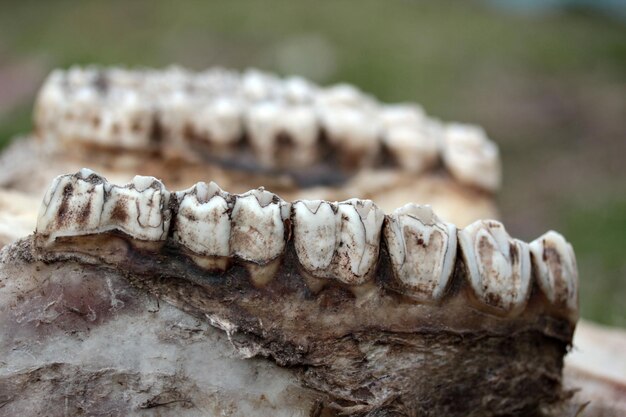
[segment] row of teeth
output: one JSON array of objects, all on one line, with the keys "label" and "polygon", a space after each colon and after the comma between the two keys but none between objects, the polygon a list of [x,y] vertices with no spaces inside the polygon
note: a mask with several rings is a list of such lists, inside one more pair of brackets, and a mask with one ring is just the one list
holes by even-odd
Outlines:
[{"label": "row of teeth", "polygon": [[498,148],[479,127],[460,124],[446,124],[427,116],[419,105],[409,104],[384,105],[350,85],[342,84],[324,88],[298,77],[281,79],[252,69],[241,74],[217,68],[197,73],[178,69],[134,71],[119,69],[74,68],[67,71],[57,70],[49,76],[39,95],[36,106],[35,121],[39,132],[46,138],[83,141],[113,147],[144,149],[159,147],[189,148],[188,138],[209,146],[213,153],[226,155],[245,137],[259,164],[268,168],[297,168],[314,164],[324,157],[319,146],[322,136],[337,151],[343,167],[351,166],[360,167],[381,163],[380,155],[386,151],[399,167],[410,172],[419,173],[436,167],[441,159],[449,172],[459,181],[490,191],[498,190],[501,175]]},{"label": "row of teeth", "polygon": [[288,240],[292,239],[299,262],[306,273],[318,278],[333,279],[348,285],[361,285],[373,279],[378,265],[381,240],[385,241],[393,274],[394,288],[417,300],[429,302],[441,300],[450,286],[458,256],[462,256],[465,275],[475,297],[484,305],[515,314],[524,308],[535,280],[551,304],[575,312],[577,308],[577,270],[573,249],[560,234],[550,231],[529,244],[510,237],[501,223],[494,221],[478,221],[461,230],[439,219],[428,206],[409,204],[386,216],[372,201],[354,199],[342,202],[312,201],[286,202],[270,192],[260,189],[237,195],[224,192],[214,183],[199,183],[189,189],[170,194],[158,179],[138,176],[125,186],[112,185],[91,170],[83,169],[76,174],[57,176],[44,198],[37,224],[37,234],[50,244],[60,237],[98,234],[109,231],[120,231],[137,240],[163,243],[170,238],[200,259],[237,258],[258,265],[266,265],[282,257]]}]

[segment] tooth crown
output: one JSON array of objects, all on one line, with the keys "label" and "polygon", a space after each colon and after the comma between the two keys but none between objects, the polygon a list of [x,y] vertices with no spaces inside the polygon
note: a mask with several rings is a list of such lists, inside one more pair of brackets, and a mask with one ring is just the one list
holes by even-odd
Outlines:
[{"label": "tooth crown", "polygon": [[[385,105],[350,85],[342,84],[323,88],[297,77],[282,79],[253,69],[240,73],[218,69],[195,73],[178,68],[136,71],[87,67],[52,72],[38,95],[35,114],[38,135],[56,145],[78,142],[116,149],[160,151],[165,156],[174,155],[197,160],[206,156],[207,162],[228,164],[242,145],[248,147],[255,158],[246,162],[265,169],[291,170],[329,162],[322,159],[330,154],[338,169],[350,171],[360,167],[386,168],[390,159],[403,170],[416,175],[437,168],[442,158],[446,167],[456,180],[493,192],[501,183],[498,149],[479,128],[455,124],[443,125],[425,114],[420,106],[409,104]],[[387,151],[388,158],[381,157],[381,148]]]},{"label": "tooth crown", "polygon": [[361,284],[371,278],[376,266],[379,252],[380,233],[384,215],[372,201],[353,199],[335,204],[323,201],[298,201],[293,204],[294,246],[301,264],[311,275],[322,278],[334,278],[346,284]]},{"label": "tooth crown", "polygon": [[230,246],[231,222],[230,216],[229,196],[225,193],[214,183],[207,184],[200,182],[188,190],[177,193],[179,204],[173,236],[178,243],[186,247],[196,254],[207,256],[231,256]]},{"label": "tooth crown", "polygon": [[572,245],[567,242],[563,236],[556,232],[550,231],[529,244],[533,266],[539,286],[548,299],[554,304],[567,307],[571,311],[577,312],[578,300],[578,275],[576,261]]},{"label": "tooth crown", "polygon": [[425,301],[438,301],[442,298],[451,279],[456,259],[457,241],[457,233],[456,226],[442,221],[434,214],[430,206],[420,206],[413,204],[407,204],[389,216],[383,230],[386,243],[388,248],[394,275],[405,292],[414,298]]},{"label": "tooth crown", "polygon": [[261,264],[266,263],[276,258],[284,251],[286,240],[285,221],[288,217],[290,205],[272,193],[259,189],[235,197],[232,213],[232,226],[230,240],[231,253],[245,260]]},{"label": "tooth crown", "polygon": [[[467,294],[472,304],[481,311],[514,317],[520,315],[531,294],[531,287],[535,280],[549,305],[549,310],[573,320],[577,317],[577,270],[573,249],[558,232],[549,232],[529,244],[510,237],[501,223],[494,221],[478,221],[461,230],[437,217],[429,206],[405,205],[387,216],[371,201],[354,199],[338,202],[297,200],[292,204],[261,188],[239,195],[225,193],[214,183],[199,183],[186,190],[175,193],[172,198],[161,182],[151,177],[136,176],[130,184],[119,186],[109,184],[104,178],[87,169],[82,169],[77,174],[57,176],[46,194],[39,215],[36,232],[41,249],[54,251],[58,238],[119,231],[138,241],[166,243],[173,211],[171,242],[200,267],[225,272],[233,262],[245,265],[252,281],[257,285],[266,285],[279,269],[295,267],[312,287],[331,285],[333,280],[349,286],[362,286],[356,292],[382,287],[416,302],[440,304],[444,299]],[[81,252],[81,243],[69,240],[59,249]],[[381,238],[385,239],[387,259],[379,262]],[[97,247],[97,254],[109,253]],[[289,279],[299,274],[289,271]],[[293,248],[287,245],[293,236]],[[456,256],[459,247],[462,258]]]},{"label": "tooth crown", "polygon": [[490,306],[506,311],[518,311],[523,308],[529,295],[531,274],[530,255],[528,244],[516,239],[511,239],[500,222],[493,221],[477,221],[462,229],[458,234],[460,246],[463,254],[469,281],[477,297]]},{"label": "tooth crown", "polygon": [[170,223],[169,200],[169,193],[160,181],[152,177],[136,176],[131,183],[121,187],[108,184],[104,179],[86,168],[73,175],[63,175],[58,177],[46,194],[40,212],[37,225],[37,232],[47,236],[53,241],[57,237],[100,233],[112,230],[121,231],[139,240],[154,241],[162,241],[166,239]]}]

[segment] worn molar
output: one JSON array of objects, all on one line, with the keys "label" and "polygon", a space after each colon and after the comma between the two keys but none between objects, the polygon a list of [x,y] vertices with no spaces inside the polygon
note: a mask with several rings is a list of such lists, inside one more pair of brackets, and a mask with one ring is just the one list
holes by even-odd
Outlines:
[{"label": "worn molar", "polygon": [[476,126],[453,123],[446,126],[443,133],[444,139],[443,160],[448,170],[461,182],[490,191],[495,191],[499,188],[501,181],[501,171],[498,147],[488,139],[485,133],[480,127]]},{"label": "worn molar", "polygon": [[243,133],[242,119],[243,115],[242,104],[237,100],[224,97],[220,97],[202,107],[192,118],[194,134],[199,138],[215,145],[233,145],[242,137]]},{"label": "worn molar", "polygon": [[285,221],[289,217],[290,205],[274,194],[259,188],[240,195],[234,196],[234,203],[231,215],[232,222],[231,233],[229,243],[231,250],[231,254],[244,260],[263,265],[275,260],[283,253],[287,237]]},{"label": "worn molar", "polygon": [[360,285],[372,278],[377,264],[381,231],[384,215],[372,201],[353,199],[339,203],[332,203],[321,201],[298,201],[293,204],[293,223],[294,243],[299,261],[308,273],[319,278],[333,278],[350,285]]},{"label": "worn molar", "polygon": [[175,241],[195,254],[208,257],[230,257],[230,244],[231,224],[229,203],[231,198],[225,193],[214,182],[208,183],[200,182],[187,190],[176,193],[179,204],[173,231],[173,237]]},{"label": "worn molar", "polygon": [[578,274],[575,255],[572,247],[560,233],[549,231],[529,244],[534,274],[541,290],[552,304],[568,309],[572,313],[577,314],[578,308]]},{"label": "worn molar", "polygon": [[37,233],[48,237],[48,241],[53,241],[58,237],[89,235],[113,231],[120,231],[135,239],[143,241],[166,241],[170,220],[169,193],[160,181],[152,177],[137,176],[127,185],[122,187],[109,184],[104,178],[87,169],[83,169],[73,175],[69,174],[57,177],[47,192],[38,216]]},{"label": "worn molar", "polygon": [[316,115],[311,106],[289,106],[279,102],[264,102],[250,108],[246,118],[246,126],[250,143],[260,163],[266,167],[281,166],[296,168],[309,165],[316,160],[316,145],[319,129]]},{"label": "worn molar", "polygon": [[38,216],[36,232],[52,242],[58,237],[99,233],[103,227],[102,215],[105,198],[105,188],[109,187],[105,179],[88,169],[82,169],[77,173],[57,176],[45,194]]},{"label": "worn molar", "polygon": [[524,308],[530,291],[531,277],[531,271],[530,254],[528,244],[510,237],[501,223],[493,220],[481,220],[473,223],[458,232],[458,238],[464,261],[468,281],[477,299],[488,306],[504,312],[515,314]]},{"label": "worn molar", "polygon": [[408,204],[393,212],[387,219],[383,231],[390,258],[394,276],[401,291],[410,296],[421,301],[439,301],[443,297],[451,279],[456,261],[457,241],[457,230],[455,225],[441,221],[433,212],[430,206],[421,206],[413,204]]}]

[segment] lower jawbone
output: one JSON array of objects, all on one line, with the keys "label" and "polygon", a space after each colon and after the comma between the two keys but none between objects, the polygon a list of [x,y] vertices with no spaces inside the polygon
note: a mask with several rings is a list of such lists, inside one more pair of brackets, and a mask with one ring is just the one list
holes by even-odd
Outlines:
[{"label": "lower jawbone", "polygon": [[[570,344],[577,317],[577,272],[572,248],[558,233],[550,232],[529,244],[511,238],[497,221],[478,221],[461,230],[439,219],[428,206],[407,205],[386,216],[370,201],[354,200],[338,203],[319,201],[296,201],[291,204],[262,189],[235,196],[204,182],[172,194],[155,178],[137,177],[128,186],[115,186],[87,169],[76,174],[58,177],[44,198],[35,235],[21,244],[47,275],[56,276],[78,269],[83,275],[125,278],[134,286],[225,332],[230,343],[244,358],[261,357],[287,371],[288,391],[300,393],[301,405],[291,409],[286,400],[277,400],[277,408],[305,416],[524,415],[556,415],[568,394],[561,391],[562,360]],[[235,415],[256,415],[242,410],[246,401],[238,399]],[[242,383],[241,390],[253,389]]]}]

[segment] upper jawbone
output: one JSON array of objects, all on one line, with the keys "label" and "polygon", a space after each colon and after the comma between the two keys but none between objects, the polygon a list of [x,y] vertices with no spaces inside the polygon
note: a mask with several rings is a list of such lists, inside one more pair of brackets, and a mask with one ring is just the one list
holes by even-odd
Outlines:
[{"label": "upper jawbone", "polygon": [[[453,370],[461,357],[489,367],[509,361],[501,377],[512,383],[518,371],[508,366],[519,361],[527,366],[556,367],[550,371],[560,375],[563,354],[570,343],[578,313],[576,264],[572,248],[557,232],[550,232],[529,244],[510,238],[499,221],[478,221],[460,230],[437,217],[428,206],[409,204],[386,216],[372,201],[354,199],[342,202],[312,201],[287,202],[262,188],[238,195],[225,192],[213,183],[199,183],[187,190],[171,193],[156,178],[138,177],[125,186],[114,186],[92,171],[84,169],[76,174],[57,177],[44,198],[35,235],[36,257],[47,262],[72,259],[121,272],[135,284],[182,308],[205,318],[232,335],[236,347],[249,356],[269,356],[282,365],[322,366],[304,375],[304,383],[345,402],[345,410],[374,410],[384,408],[391,392],[405,403],[410,396],[425,395],[453,374],[473,378],[471,369]],[[360,354],[351,351],[356,339],[360,349],[401,349],[403,353],[363,363]],[[358,392],[358,387],[382,369],[399,373],[389,381],[374,383],[367,392]],[[416,354],[433,361],[434,369],[420,361],[407,363],[398,358]],[[522,394],[514,383],[502,395],[510,399]],[[538,398],[537,402],[560,399],[557,383],[550,400]],[[526,383],[537,384],[534,373],[528,371]],[[341,380],[341,373],[354,372],[352,381]],[[426,385],[412,382],[426,377],[431,378]],[[341,357],[348,361],[334,369]],[[427,339],[436,344],[425,348]],[[516,350],[504,347],[512,342]]]}]

